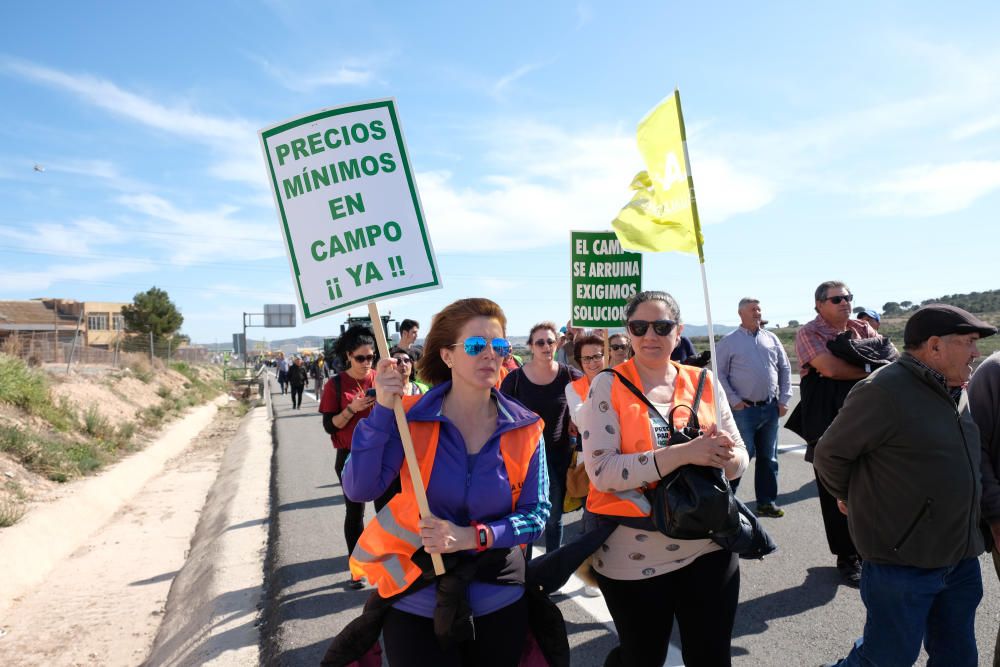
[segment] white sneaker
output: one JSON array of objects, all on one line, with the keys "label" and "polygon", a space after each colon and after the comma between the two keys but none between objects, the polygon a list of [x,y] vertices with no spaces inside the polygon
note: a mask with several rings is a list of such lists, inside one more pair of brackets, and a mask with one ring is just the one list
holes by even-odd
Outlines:
[{"label": "white sneaker", "polygon": [[593,586],[584,586],[583,593],[584,596],[592,598],[601,596],[602,594],[599,587]]}]

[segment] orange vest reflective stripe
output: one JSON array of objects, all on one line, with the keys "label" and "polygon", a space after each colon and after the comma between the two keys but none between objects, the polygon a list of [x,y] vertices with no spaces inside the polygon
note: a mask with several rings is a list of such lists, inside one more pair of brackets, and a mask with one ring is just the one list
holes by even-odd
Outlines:
[{"label": "orange vest reflective stripe", "polygon": [[[611,402],[618,416],[621,436],[620,448],[622,454],[636,454],[653,450],[652,431],[647,407],[616,377],[612,381]],[[614,516],[637,517],[650,516],[651,506],[643,493],[648,488],[655,488],[656,482],[642,488],[619,491],[600,491],[592,480],[586,508],[591,512]],[[693,404],[701,368],[681,365],[671,361],[677,372],[672,406]],[[715,422],[712,380],[706,377],[698,413],[699,424],[703,430]],[[639,389],[643,388],[633,360],[627,360],[615,368]],[[674,414],[674,425],[678,428],[685,426],[690,419],[690,410],[678,409]]]},{"label": "orange vest reflective stripe", "polygon": [[[422,547],[419,531],[419,511],[408,466],[404,460],[400,473],[402,492],[393,497],[366,527],[350,557],[349,564],[353,579],[365,577],[376,587],[381,597],[388,598],[405,590],[421,576],[421,569],[412,560],[413,554]],[[501,435],[499,444],[511,489],[512,500],[511,511],[515,511],[527,473],[530,462],[543,430],[542,421],[538,420],[533,424],[508,431]],[[420,422],[410,421],[409,426],[420,473],[426,487],[431,475],[440,433],[441,421]],[[408,411],[422,396],[403,397],[404,408]]]},{"label": "orange vest reflective stripe", "polygon": [[590,380],[585,374],[584,376],[571,382],[571,385],[582,401],[586,401],[588,390],[589,392]]}]

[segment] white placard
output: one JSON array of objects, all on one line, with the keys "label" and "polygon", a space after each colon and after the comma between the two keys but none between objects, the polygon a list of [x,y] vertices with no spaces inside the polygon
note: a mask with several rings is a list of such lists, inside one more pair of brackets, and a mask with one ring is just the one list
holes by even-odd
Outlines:
[{"label": "white placard", "polygon": [[260,138],[304,321],[329,315],[354,306],[402,294],[441,287],[439,275],[393,100],[386,99],[321,110],[260,130]]}]

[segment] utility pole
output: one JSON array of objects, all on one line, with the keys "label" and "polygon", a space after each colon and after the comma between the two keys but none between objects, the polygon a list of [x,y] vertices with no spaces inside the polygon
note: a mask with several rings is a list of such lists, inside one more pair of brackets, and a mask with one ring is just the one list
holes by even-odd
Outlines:
[{"label": "utility pole", "polygon": [[149,333],[150,351],[150,361],[153,365],[154,357],[154,339],[152,329]]}]

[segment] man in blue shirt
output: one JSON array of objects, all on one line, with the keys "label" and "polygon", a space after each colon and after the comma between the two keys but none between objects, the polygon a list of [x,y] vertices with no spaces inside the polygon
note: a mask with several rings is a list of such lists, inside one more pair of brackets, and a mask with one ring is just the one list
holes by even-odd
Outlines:
[{"label": "man in blue shirt", "polygon": [[[755,298],[745,297],[739,301],[738,311],[742,325],[718,343],[716,370],[732,409],[734,419],[751,458],[757,456],[754,479],[757,515],[776,518],[784,515],[784,511],[775,505],[778,489],[778,464],[777,453],[779,418],[786,414],[791,395],[790,364],[783,347],[776,335],[763,329],[760,302]],[[732,487],[737,488],[739,480],[733,480]]]}]

